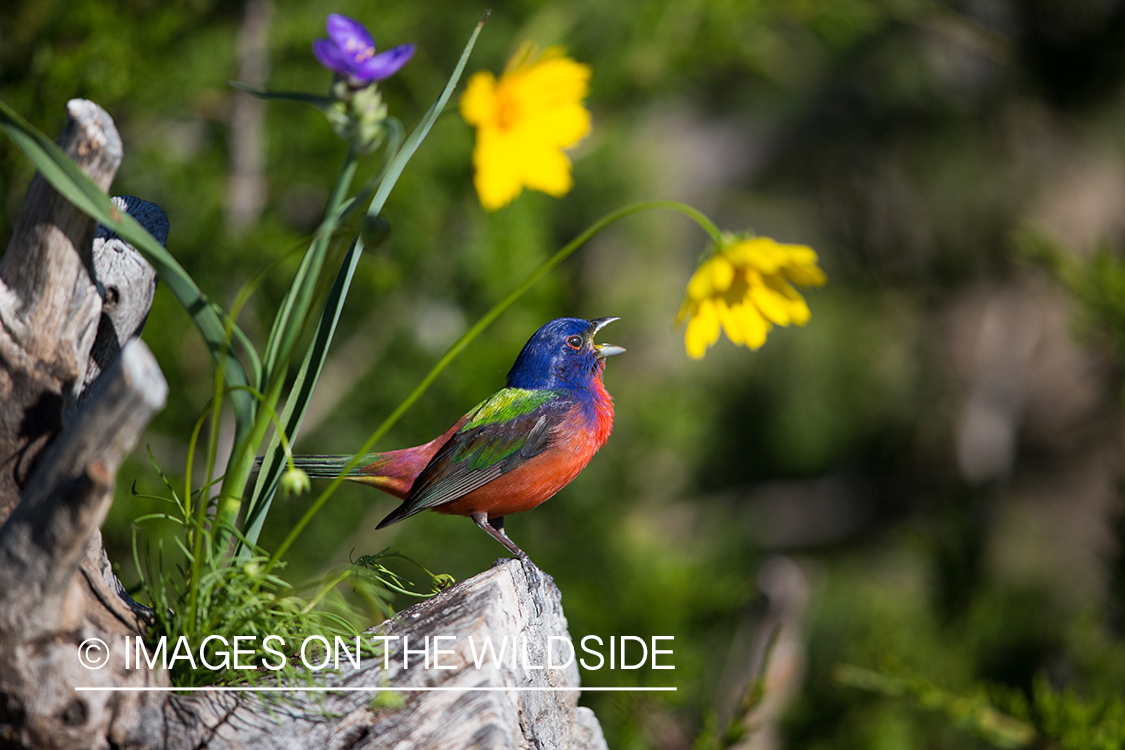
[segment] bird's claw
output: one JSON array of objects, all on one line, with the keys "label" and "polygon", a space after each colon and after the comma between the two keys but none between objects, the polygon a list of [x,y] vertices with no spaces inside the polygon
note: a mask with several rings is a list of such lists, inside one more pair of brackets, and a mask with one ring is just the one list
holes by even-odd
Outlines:
[{"label": "bird's claw", "polygon": [[542,596],[542,584],[541,579],[543,575],[541,571],[530,558],[525,554],[520,559],[523,566],[524,573],[527,584],[527,589],[535,608],[535,614],[538,618],[543,615]]}]

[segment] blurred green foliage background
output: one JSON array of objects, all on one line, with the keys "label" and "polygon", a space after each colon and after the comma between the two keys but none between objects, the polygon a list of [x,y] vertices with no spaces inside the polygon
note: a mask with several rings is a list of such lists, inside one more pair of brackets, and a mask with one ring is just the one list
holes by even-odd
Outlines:
[{"label": "blurred green foliage background", "polygon": [[[526,337],[551,317],[621,315],[602,337],[630,349],[606,370],[618,415],[613,438],[574,484],[534,512],[509,519],[508,531],[560,585],[572,635],[674,635],[675,672],[584,672],[584,685],[678,685],[675,695],[587,695],[614,748],[683,748],[732,715],[776,623],[781,626],[745,747],[922,748],[1009,746],[1119,747],[1124,738],[1125,523],[1117,487],[1122,474],[1120,393],[1125,277],[1118,254],[1125,234],[1125,3],[1120,0],[619,0],[496,2],[467,71],[500,68],[522,40],[561,45],[592,68],[593,133],[574,153],[576,189],[560,200],[533,193],[489,216],[471,193],[471,132],[451,107],[411,162],[385,209],[392,237],[363,261],[297,452],[344,453],[357,448],[459,334],[548,255],[603,214],[635,199],[676,198],[698,206],[729,231],[751,230],[818,249],[831,283],[807,295],[814,315],[806,329],[777,330],[756,354],[721,342],[701,363],[688,360],[672,322],[705,236],[681,216],[649,213],[612,228],[532,291],[457,361],[379,447],[426,442],[498,386]],[[158,202],[172,221],[168,247],[211,297],[227,305],[245,279],[281,257],[239,322],[261,338],[317,221],[345,150],[320,114],[295,104],[253,104],[224,84],[234,78],[283,90],[326,91],[331,79],[309,52],[330,11],[366,22],[382,47],[413,40],[417,56],[383,87],[392,112],[411,128],[438,93],[484,7],[455,1],[312,4],[296,0],[8,0],[0,17],[0,97],[50,135],[60,131],[68,98],[89,97],[111,112],[127,152],[113,191]],[[503,550],[463,519],[425,514],[376,534],[374,526],[396,501],[359,486],[342,488],[290,552],[286,576],[296,581],[388,545],[461,580],[486,568]],[[163,471],[182,471],[188,434],[209,396],[209,359],[186,314],[160,290],[144,334],[169,380],[172,397],[145,440]],[[129,490],[157,491],[157,476],[138,449],[104,528],[107,549],[130,584],[131,519],[150,509]],[[0,148],[0,237],[8,237],[33,170],[10,143]],[[276,502],[262,541],[269,550],[302,513],[308,496]],[[1034,738],[993,728],[984,705],[1035,728]]]}]

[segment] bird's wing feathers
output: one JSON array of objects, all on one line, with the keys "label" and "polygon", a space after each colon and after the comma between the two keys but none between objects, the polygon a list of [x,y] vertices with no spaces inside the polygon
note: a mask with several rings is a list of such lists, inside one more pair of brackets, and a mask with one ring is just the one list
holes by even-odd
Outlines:
[{"label": "bird's wing feathers", "polygon": [[517,467],[548,447],[551,429],[565,417],[573,403],[563,391],[506,388],[492,395],[469,413],[465,423],[436,454],[415,481],[406,502],[381,522],[380,527],[393,523],[420,511],[454,501]]}]

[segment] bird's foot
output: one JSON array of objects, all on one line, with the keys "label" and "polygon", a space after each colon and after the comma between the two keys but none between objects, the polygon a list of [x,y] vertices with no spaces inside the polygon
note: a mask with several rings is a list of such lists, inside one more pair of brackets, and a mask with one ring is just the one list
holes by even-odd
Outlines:
[{"label": "bird's foot", "polygon": [[527,584],[527,589],[531,599],[534,604],[536,617],[542,616],[544,610],[543,603],[542,579],[544,574],[538,566],[525,554],[518,558],[522,564],[523,571]]}]

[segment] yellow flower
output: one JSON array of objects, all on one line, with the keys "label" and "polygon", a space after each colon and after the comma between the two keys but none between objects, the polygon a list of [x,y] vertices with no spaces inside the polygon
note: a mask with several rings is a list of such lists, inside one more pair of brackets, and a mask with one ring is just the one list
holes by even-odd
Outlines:
[{"label": "yellow flower", "polygon": [[724,236],[724,241],[711,256],[702,263],[690,279],[677,322],[688,321],[685,343],[688,354],[695,359],[702,358],[707,348],[717,342],[721,326],[733,343],[756,350],[763,344],[772,325],[805,324],[810,316],[809,308],[794,286],[821,286],[826,283],[826,276],[818,266],[816,253],[808,246],[778,243],[767,237],[744,239]]},{"label": "yellow flower", "polygon": [[483,207],[490,212],[499,209],[518,197],[525,186],[558,197],[568,192],[572,185],[570,160],[561,150],[574,145],[590,130],[590,114],[582,104],[591,74],[590,68],[565,56],[561,47],[551,47],[538,57],[532,44],[525,44],[509,62],[499,81],[488,71],[477,72],[469,81],[460,102],[460,111],[466,122],[477,128],[477,139],[473,154],[474,184]]}]

